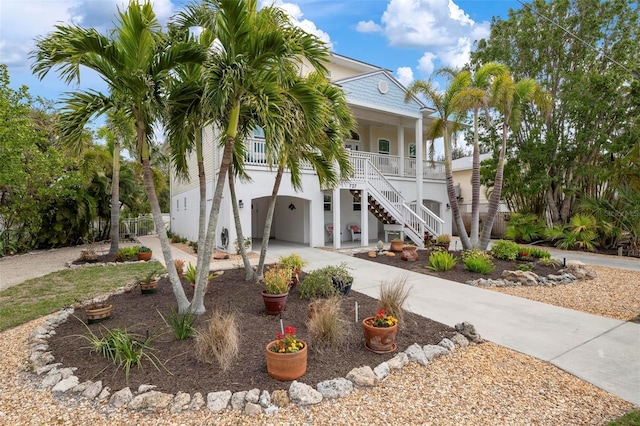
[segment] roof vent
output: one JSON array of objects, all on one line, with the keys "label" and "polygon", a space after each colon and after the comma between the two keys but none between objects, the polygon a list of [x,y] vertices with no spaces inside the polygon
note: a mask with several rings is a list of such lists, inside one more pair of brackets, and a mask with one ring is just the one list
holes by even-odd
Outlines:
[{"label": "roof vent", "polygon": [[388,90],[388,85],[386,81],[382,80],[380,80],[378,84],[378,89],[382,94],[386,94]]}]

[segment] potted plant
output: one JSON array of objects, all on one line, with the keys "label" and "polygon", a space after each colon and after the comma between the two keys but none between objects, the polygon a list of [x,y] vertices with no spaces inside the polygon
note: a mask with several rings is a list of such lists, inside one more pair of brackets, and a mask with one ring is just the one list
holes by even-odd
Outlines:
[{"label": "potted plant", "polygon": [[342,262],[340,265],[336,266],[330,265],[324,268],[327,275],[331,280],[335,288],[343,295],[348,295],[351,289],[352,284],[354,279],[352,274],[347,270],[349,269],[346,263]]},{"label": "potted plant", "polygon": [[418,260],[419,256],[417,250],[417,246],[416,246],[412,244],[408,244],[404,245],[402,250],[401,259],[407,261],[414,261]]},{"label": "potted plant", "polygon": [[401,252],[404,245],[404,241],[402,239],[396,238],[391,241],[390,251],[395,252]]},{"label": "potted plant", "polygon": [[278,266],[285,268],[290,268],[292,277],[291,280],[291,288],[295,287],[299,282],[299,274],[302,268],[306,265],[306,261],[302,257],[295,253],[293,253],[287,256],[283,256],[279,257],[278,262]]},{"label": "potted plant", "polygon": [[156,293],[158,284],[158,279],[156,275],[157,271],[155,270],[150,270],[147,275],[137,280],[137,284],[140,286],[141,294],[147,294]]},{"label": "potted plant", "polygon": [[280,332],[277,333],[277,340],[269,342],[266,346],[266,355],[267,371],[270,376],[281,381],[290,381],[298,378],[305,374],[307,365],[307,346],[305,342],[297,338],[295,334],[295,328],[287,325],[284,329],[284,335]]},{"label": "potted plant", "polygon": [[[195,289],[195,284],[197,277],[197,272],[196,268],[190,262],[184,273],[184,277],[191,285],[192,289]],[[208,275],[205,293],[208,292],[210,284],[212,279],[223,274],[223,271],[218,271],[215,273],[211,273]]]},{"label": "potted plant", "polygon": [[445,249],[445,250],[449,250],[451,239],[450,235],[448,234],[441,234],[436,237],[436,244],[435,242],[436,247],[441,247]]},{"label": "potted plant", "polygon": [[395,351],[397,348],[395,341],[398,321],[395,317],[388,315],[385,309],[379,309],[376,315],[364,318],[362,324],[366,347],[373,352],[378,353],[386,353]]},{"label": "potted plant", "polygon": [[98,258],[98,255],[95,249],[96,248],[91,247],[90,248],[84,249],[81,251],[80,260],[89,263],[93,263],[97,262]]},{"label": "potted plant", "polygon": [[137,253],[137,257],[139,261],[147,261],[151,259],[152,255],[152,251],[149,247],[143,246],[141,246],[138,251]]},{"label": "potted plant", "polygon": [[91,324],[103,321],[111,317],[112,309],[112,305],[106,302],[93,302],[85,306],[85,314],[87,319],[87,323]]},{"label": "potted plant", "polygon": [[174,265],[176,269],[178,276],[181,277],[183,276],[184,270],[185,261],[181,259],[174,259]]},{"label": "potted plant", "polygon": [[269,315],[276,315],[285,309],[291,278],[291,270],[287,268],[283,268],[276,265],[266,271],[262,280],[261,280],[264,290],[262,291],[262,295],[265,306],[266,313]]}]

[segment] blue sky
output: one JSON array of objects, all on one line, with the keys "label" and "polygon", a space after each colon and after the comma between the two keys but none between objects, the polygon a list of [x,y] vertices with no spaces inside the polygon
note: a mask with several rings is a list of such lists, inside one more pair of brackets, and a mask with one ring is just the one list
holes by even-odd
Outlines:
[{"label": "blue sky", "polygon": [[[515,0],[275,0],[275,4],[286,10],[298,25],[315,34],[331,45],[334,52],[389,69],[405,85],[416,79],[428,79],[432,71],[441,66],[462,66],[467,60],[475,40],[488,36],[491,19],[495,15],[506,19],[509,8],[518,9],[522,6]],[[0,5],[0,62],[8,65],[12,87],[27,85],[32,95],[55,100],[65,91],[74,90],[76,86],[66,86],[53,71],[42,82],[31,75],[29,53],[33,49],[35,37],[45,35],[59,22],[74,23],[87,27],[94,27],[104,32],[113,22],[117,7],[127,3],[121,0],[1,0]],[[163,24],[187,2],[182,0],[153,0],[154,10]],[[82,75],[80,87],[104,90],[104,85],[96,75]],[[261,4],[273,2],[260,0]]]}]

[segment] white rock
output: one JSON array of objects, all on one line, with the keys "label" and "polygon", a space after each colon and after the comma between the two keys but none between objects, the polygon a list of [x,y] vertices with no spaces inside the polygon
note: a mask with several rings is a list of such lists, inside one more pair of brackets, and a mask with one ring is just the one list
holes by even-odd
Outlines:
[{"label": "white rock", "polygon": [[306,384],[294,380],[290,386],[289,391],[289,397],[291,402],[298,405],[311,405],[316,404],[321,402],[323,398],[321,393],[316,390],[310,386]]},{"label": "white rock", "polygon": [[377,376],[369,366],[364,366],[362,367],[354,368],[347,374],[346,378],[354,383],[356,386],[367,387],[375,386],[378,380]]},{"label": "white rock", "polygon": [[415,362],[421,365],[426,366],[428,363],[428,361],[421,346],[415,343],[409,346],[405,352],[409,360],[410,361]]},{"label": "white rock", "polygon": [[388,364],[391,369],[400,369],[407,365],[409,361],[407,356],[405,352],[401,352],[397,354],[390,360],[386,362],[388,363]]},{"label": "white rock", "polygon": [[257,415],[261,413],[262,411],[262,407],[258,404],[250,402],[247,402],[244,408],[244,414],[249,415]]},{"label": "white rock", "polygon": [[82,396],[87,398],[89,399],[93,399],[97,397],[101,394],[102,390],[102,381],[98,381],[96,382],[91,384],[83,391]]},{"label": "white rock", "polygon": [[189,402],[188,410],[191,411],[198,411],[202,409],[205,405],[205,402],[203,397],[201,393],[197,392],[193,396],[190,403]]},{"label": "white rock", "polygon": [[255,403],[253,404],[259,403],[261,394],[259,389],[255,388],[247,392],[246,396],[245,397],[246,401],[248,402]]},{"label": "white rock", "polygon": [[425,355],[429,361],[433,360],[435,358],[445,355],[449,353],[449,350],[442,346],[438,345],[427,345],[423,346],[423,351]]},{"label": "white rock", "polygon": [[109,404],[117,408],[121,407],[129,403],[133,399],[133,395],[129,387],[126,387],[114,393],[109,400]]},{"label": "white rock", "polygon": [[187,393],[183,392],[178,392],[169,406],[169,411],[172,413],[179,413],[188,408],[191,400],[191,396]]},{"label": "white rock", "polygon": [[454,351],[456,346],[455,345],[450,339],[446,338],[444,338],[437,344],[440,346],[441,346],[450,351]]},{"label": "white rock", "polygon": [[245,396],[246,398],[247,391],[239,391],[241,392],[236,392],[232,394],[231,401],[231,408],[235,410],[243,410],[245,405]]},{"label": "white rock", "polygon": [[226,409],[229,404],[230,400],[232,396],[232,392],[228,390],[227,391],[211,392],[207,394],[207,408],[211,411],[218,412]]},{"label": "white rock", "polygon": [[52,392],[65,392],[71,389],[79,384],[79,380],[77,376],[70,376],[58,382],[52,389]]},{"label": "white rock", "polygon": [[345,396],[353,392],[353,383],[345,378],[339,378],[335,379],[324,381],[317,384],[317,389],[324,398],[340,398]]},{"label": "white rock", "polygon": [[142,393],[134,397],[128,404],[127,409],[132,410],[142,410],[157,411],[166,409],[175,397],[171,394],[151,390],[147,392]]},{"label": "white rock", "polygon": [[390,368],[388,362],[383,362],[374,368],[374,372],[378,378],[380,381],[390,375]]},{"label": "white rock", "polygon": [[468,339],[461,334],[457,333],[452,336],[451,340],[457,347],[464,348],[468,347],[469,343]]}]

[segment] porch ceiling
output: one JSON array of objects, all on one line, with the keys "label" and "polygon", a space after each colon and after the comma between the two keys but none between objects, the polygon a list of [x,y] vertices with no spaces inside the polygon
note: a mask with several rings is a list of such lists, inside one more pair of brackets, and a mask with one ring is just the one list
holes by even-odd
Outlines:
[{"label": "porch ceiling", "polygon": [[[398,126],[402,126],[408,129],[414,129],[415,123],[415,118],[389,112],[366,108],[366,107],[350,105],[352,111],[359,124],[362,126],[372,126],[394,128]],[[430,117],[423,120],[423,129],[425,129],[430,121]]]}]

